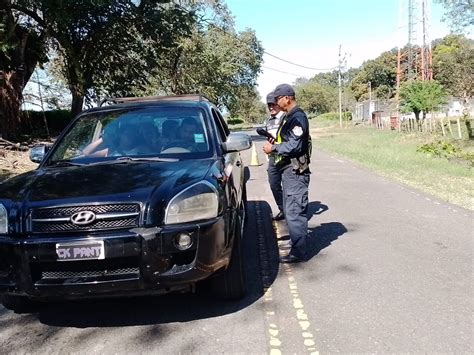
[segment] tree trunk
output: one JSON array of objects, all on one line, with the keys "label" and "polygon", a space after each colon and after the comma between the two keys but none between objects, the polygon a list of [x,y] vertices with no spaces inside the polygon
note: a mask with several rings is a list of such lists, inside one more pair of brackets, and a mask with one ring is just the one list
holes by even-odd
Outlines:
[{"label": "tree trunk", "polygon": [[7,52],[0,52],[0,134],[5,138],[11,140],[17,140],[21,131],[21,119],[20,110],[23,98],[22,91],[29,80],[38,62],[43,61],[44,39],[44,34],[39,35],[35,32],[18,24],[14,17],[11,9],[7,4],[1,4],[0,9],[3,13],[2,19],[4,27],[4,31],[7,35],[2,40],[7,46]]},{"label": "tree trunk", "polygon": [[22,99],[22,88],[20,84],[21,82],[15,72],[6,72],[1,74],[0,89],[0,133],[3,138],[10,140],[17,140],[20,130],[20,110]]},{"label": "tree trunk", "polygon": [[420,112],[422,111],[414,111],[417,129],[419,132],[421,128],[420,125]]},{"label": "tree trunk", "polygon": [[75,53],[80,52],[80,49],[76,49],[70,51],[69,55],[65,55],[67,72],[68,76],[69,88],[71,92],[72,97],[71,112],[73,116],[77,115],[82,111],[85,98],[86,86],[83,71],[79,62],[76,60]]},{"label": "tree trunk", "polygon": [[73,90],[71,90],[72,95],[72,99],[71,112],[73,116],[75,116],[81,112],[83,107],[84,101],[84,95],[77,91]]}]

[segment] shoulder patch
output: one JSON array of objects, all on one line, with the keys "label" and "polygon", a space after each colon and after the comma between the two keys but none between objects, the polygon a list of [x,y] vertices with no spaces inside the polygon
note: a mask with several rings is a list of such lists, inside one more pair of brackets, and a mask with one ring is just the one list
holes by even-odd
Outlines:
[{"label": "shoulder patch", "polygon": [[303,130],[302,127],[297,125],[298,126],[295,126],[292,130],[292,131],[295,135],[299,137],[300,136],[303,134]]}]

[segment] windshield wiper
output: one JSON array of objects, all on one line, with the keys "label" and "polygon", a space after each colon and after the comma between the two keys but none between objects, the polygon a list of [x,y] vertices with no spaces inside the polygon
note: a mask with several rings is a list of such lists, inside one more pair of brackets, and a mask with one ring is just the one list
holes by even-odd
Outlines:
[{"label": "windshield wiper", "polygon": [[142,157],[144,158],[135,158],[126,156],[122,156],[112,160],[100,161],[99,161],[87,164],[90,165],[106,165],[121,164],[133,162],[174,162],[179,161],[179,159],[171,158],[147,157],[149,158]]},{"label": "windshield wiper", "polygon": [[174,158],[170,158],[150,157],[134,157],[122,156],[124,157],[119,157],[115,160],[120,161],[139,161],[137,162],[143,161],[143,162],[147,161],[166,162],[175,162],[180,160],[178,159]]},{"label": "windshield wiper", "polygon": [[81,166],[86,165],[81,163],[76,163],[69,160],[57,160],[59,161],[54,161],[49,164],[49,166],[59,167],[62,166]]}]

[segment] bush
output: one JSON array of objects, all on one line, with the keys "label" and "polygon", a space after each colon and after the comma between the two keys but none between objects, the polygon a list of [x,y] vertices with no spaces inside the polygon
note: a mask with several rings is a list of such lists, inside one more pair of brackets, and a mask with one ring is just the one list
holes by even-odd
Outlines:
[{"label": "bush", "polygon": [[425,144],[418,147],[416,151],[439,157],[443,157],[447,158],[456,154],[458,151],[457,149],[452,143],[444,141],[439,141],[431,143]]},{"label": "bush", "polygon": [[338,113],[333,112],[329,112],[320,115],[316,117],[316,119],[321,120],[325,120],[330,121],[334,120],[339,120],[339,116]]},{"label": "bush", "polygon": [[[38,137],[45,137],[47,134],[42,111],[29,111],[21,111],[22,119],[21,130],[23,135]],[[51,136],[57,136],[67,125],[71,121],[73,117],[70,111],[66,110],[52,110],[44,112],[49,131]]]},{"label": "bush", "polygon": [[243,122],[245,121],[240,118],[229,118],[227,121],[228,125],[235,125],[245,123]]}]

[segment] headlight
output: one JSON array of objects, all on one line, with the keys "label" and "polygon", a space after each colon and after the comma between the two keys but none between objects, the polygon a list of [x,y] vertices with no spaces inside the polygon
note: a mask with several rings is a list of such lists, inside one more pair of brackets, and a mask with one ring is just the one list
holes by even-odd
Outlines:
[{"label": "headlight", "polygon": [[8,220],[7,209],[2,205],[4,204],[0,204],[0,234],[7,234],[8,232]]},{"label": "headlight", "polygon": [[178,194],[171,200],[166,209],[164,224],[171,224],[182,223],[213,218],[217,216],[218,212],[218,197],[216,189],[209,182],[203,181],[189,187]]}]

